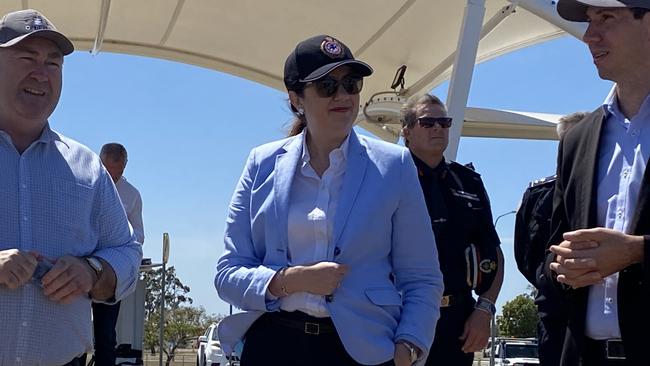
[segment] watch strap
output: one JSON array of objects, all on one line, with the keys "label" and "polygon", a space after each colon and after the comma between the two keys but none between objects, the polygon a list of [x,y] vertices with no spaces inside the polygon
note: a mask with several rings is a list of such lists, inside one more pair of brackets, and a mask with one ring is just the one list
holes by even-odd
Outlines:
[{"label": "watch strap", "polygon": [[485,298],[481,297],[479,297],[474,307],[479,310],[484,311],[488,313],[492,316],[496,314],[496,309],[495,304],[491,301]]}]

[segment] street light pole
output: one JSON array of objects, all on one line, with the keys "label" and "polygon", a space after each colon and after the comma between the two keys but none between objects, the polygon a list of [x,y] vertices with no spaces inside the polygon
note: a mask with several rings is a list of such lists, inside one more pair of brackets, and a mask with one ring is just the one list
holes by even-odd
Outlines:
[{"label": "street light pole", "polygon": [[166,279],[166,265],[168,261],[169,253],[169,237],[168,233],[163,233],[163,249],[162,268],[161,291],[161,304],[160,313],[159,336],[159,366],[163,366],[163,358],[164,336],[164,319],[165,301]]},{"label": "street light pole", "polygon": [[[491,331],[490,362],[490,366],[495,366],[495,351],[496,329],[496,314],[492,316],[491,323]],[[500,218],[511,214],[515,214],[517,210],[513,210],[500,215],[495,219],[494,224],[495,229]]]},{"label": "street light pole", "polygon": [[511,214],[515,214],[517,212],[516,210],[512,210],[512,211],[507,212],[498,216],[495,220],[494,222],[494,226],[496,229],[497,224],[499,220],[499,219],[503,217]]}]

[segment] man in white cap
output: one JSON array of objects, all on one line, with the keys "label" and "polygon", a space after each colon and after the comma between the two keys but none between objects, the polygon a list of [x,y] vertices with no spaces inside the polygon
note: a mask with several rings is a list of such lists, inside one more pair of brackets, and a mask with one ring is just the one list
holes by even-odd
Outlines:
[{"label": "man in white cap", "polygon": [[650,151],[650,0],[559,0],[557,7],[559,15],[570,21],[589,22],[584,38],[601,78],[616,82],[617,88],[603,104],[567,133],[560,143],[552,225],[551,245],[545,270],[566,295],[569,305],[568,328],[560,365],[647,365],[648,330],[650,326],[650,240],[650,179],[646,166]]},{"label": "man in white cap", "polygon": [[62,69],[64,56],[74,52],[73,44],[36,10],[24,10],[6,14],[0,21],[0,183],[0,329],[0,365],[83,365],[86,353],[92,349],[91,300],[115,303],[134,289],[142,254],[141,247],[131,233],[125,213],[110,176],[103,167],[99,157],[84,146],[50,129],[48,119],[58,103],[62,86]]}]

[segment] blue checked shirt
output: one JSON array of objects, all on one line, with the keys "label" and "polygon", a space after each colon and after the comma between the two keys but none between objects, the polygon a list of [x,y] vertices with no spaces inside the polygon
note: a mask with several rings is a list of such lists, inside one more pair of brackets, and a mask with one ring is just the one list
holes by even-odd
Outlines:
[{"label": "blue checked shirt", "polygon": [[[620,111],[615,87],[604,103],[607,111],[607,116],[604,122],[598,152],[597,225],[626,233],[630,232],[629,226],[635,212],[643,179],[650,153],[650,96],[646,97],[637,114],[629,120]],[[585,333],[588,337],[601,340],[612,338],[621,338],[618,317],[618,272],[607,277],[600,283],[590,286],[586,319]]]},{"label": "blue checked shirt", "polygon": [[[117,279],[115,300],[119,300],[134,289],[142,254],[141,246],[136,242],[112,181],[96,155],[84,146],[53,131],[46,125],[39,139],[20,155],[5,131],[0,131],[0,250],[15,248],[22,251],[34,251],[53,259],[68,255],[81,257],[92,255],[103,258],[114,269]],[[45,297],[39,283],[32,280],[21,288],[12,290],[0,285],[0,365],[61,365],[92,349],[91,299],[82,297],[67,305],[52,302]]]}]

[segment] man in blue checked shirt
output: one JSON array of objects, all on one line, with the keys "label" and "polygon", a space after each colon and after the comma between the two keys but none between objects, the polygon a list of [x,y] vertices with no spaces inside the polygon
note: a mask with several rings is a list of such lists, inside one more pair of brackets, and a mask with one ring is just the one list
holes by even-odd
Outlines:
[{"label": "man in blue checked shirt", "polygon": [[112,303],[119,301],[135,288],[142,252],[128,224],[127,218],[111,179],[97,156],[84,146],[50,129],[48,119],[58,103],[61,91],[63,58],[74,51],[72,43],[52,25],[50,21],[36,10],[22,10],[5,15],[0,21],[0,322],[0,365],[83,365],[86,353],[92,349],[91,300]]}]

